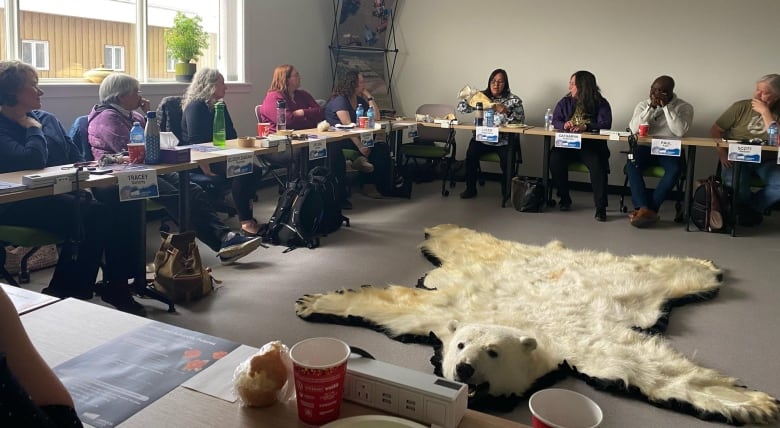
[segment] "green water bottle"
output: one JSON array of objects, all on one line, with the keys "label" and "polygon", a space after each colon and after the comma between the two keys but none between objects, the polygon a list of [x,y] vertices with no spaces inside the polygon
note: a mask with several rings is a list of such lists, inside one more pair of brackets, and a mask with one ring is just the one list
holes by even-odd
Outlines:
[{"label": "green water bottle", "polygon": [[213,130],[213,134],[212,141],[214,146],[226,146],[225,119],[225,105],[223,101],[218,101],[214,106],[215,111],[214,115]]}]

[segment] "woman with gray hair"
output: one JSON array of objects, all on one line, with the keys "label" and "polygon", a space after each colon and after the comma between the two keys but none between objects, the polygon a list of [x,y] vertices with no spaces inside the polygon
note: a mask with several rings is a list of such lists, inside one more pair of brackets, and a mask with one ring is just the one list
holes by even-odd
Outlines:
[{"label": "woman with gray hair", "polygon": [[114,154],[126,150],[129,142],[129,130],[135,122],[146,124],[145,114],[150,108],[150,101],[142,97],[138,80],[129,75],[121,73],[112,73],[105,78],[99,87],[99,96],[100,104],[94,106],[88,117],[89,124],[88,128],[89,142],[95,159],[99,159],[105,154]]},{"label": "woman with gray hair", "polygon": [[[182,100],[183,115],[182,120],[182,137],[185,144],[198,144],[212,141],[213,133],[214,105],[224,97],[227,89],[223,76],[218,70],[209,68],[200,68],[196,73]],[[259,236],[262,231],[262,227],[253,217],[253,201],[257,186],[253,173],[231,178],[231,191],[241,226],[242,233],[246,236]],[[225,139],[237,139],[237,133],[226,105],[224,109],[225,123]],[[206,175],[226,176],[226,166],[223,162],[205,169],[201,167]]]}]

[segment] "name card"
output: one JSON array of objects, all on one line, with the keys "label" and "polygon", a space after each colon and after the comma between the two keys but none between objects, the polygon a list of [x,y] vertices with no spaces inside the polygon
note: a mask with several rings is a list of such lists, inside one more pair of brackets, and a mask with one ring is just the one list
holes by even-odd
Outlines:
[{"label": "name card", "polygon": [[620,132],[616,131],[610,131],[608,134],[608,140],[611,141],[619,141],[620,139]]},{"label": "name card", "polygon": [[499,127],[476,126],[476,140],[482,142],[492,143],[496,144],[499,140]]},{"label": "name card", "polygon": [[407,135],[409,139],[413,139],[417,137],[418,135],[418,129],[416,124],[409,126],[409,128],[407,130]]},{"label": "name card", "polygon": [[365,147],[369,147],[370,148],[374,146],[374,138],[373,133],[361,133],[360,136],[360,140]]},{"label": "name card", "polygon": [[308,143],[309,151],[309,160],[313,160],[325,158],[327,157],[327,145],[325,139],[310,139]]},{"label": "name card", "polygon": [[254,153],[251,151],[238,151],[238,153],[233,153],[227,156],[226,163],[226,177],[229,178],[252,173],[253,169]]},{"label": "name card", "polygon": [[159,194],[156,171],[152,169],[141,169],[114,173],[118,180],[119,201],[127,201],[160,197]]},{"label": "name card", "polygon": [[653,138],[651,141],[651,155],[671,156],[675,156],[677,157],[681,156],[681,149],[682,147],[681,140],[657,139]]},{"label": "name card", "polygon": [[729,143],[728,158],[731,161],[754,163],[761,163],[761,146],[757,145],[750,145],[733,143]]},{"label": "name card", "polygon": [[566,148],[573,149],[581,149],[582,138],[582,134],[578,133],[565,133],[555,132],[555,140],[554,147]]},{"label": "name card", "polygon": [[277,147],[277,152],[284,152],[287,150],[287,146],[289,142],[289,139],[279,140]]},{"label": "name card", "polygon": [[61,194],[70,192],[74,190],[73,185],[74,181],[75,181],[73,176],[58,176],[55,180],[53,187],[53,194]]}]

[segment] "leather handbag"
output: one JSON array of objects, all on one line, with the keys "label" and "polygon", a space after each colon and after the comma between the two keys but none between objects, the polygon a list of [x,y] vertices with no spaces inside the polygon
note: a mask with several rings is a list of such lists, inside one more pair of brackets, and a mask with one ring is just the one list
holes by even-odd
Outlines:
[{"label": "leather handbag", "polygon": [[522,177],[513,177],[511,185],[511,199],[513,207],[518,211],[523,212],[542,212],[545,204],[545,191],[540,179],[536,178]]},{"label": "leather handbag", "polygon": [[211,276],[211,269],[203,266],[195,238],[195,231],[190,231],[182,233],[171,233],[165,235],[159,249],[156,254],[154,264],[154,287],[177,303],[193,301],[208,295],[214,288],[214,283],[220,283]]}]

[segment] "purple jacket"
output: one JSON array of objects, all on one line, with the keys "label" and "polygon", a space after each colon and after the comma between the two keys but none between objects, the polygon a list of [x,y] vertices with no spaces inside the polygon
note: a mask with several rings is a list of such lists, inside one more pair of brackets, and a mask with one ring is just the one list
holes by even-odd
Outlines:
[{"label": "purple jacket", "polygon": [[[261,113],[261,122],[270,122],[270,132],[276,132],[276,102],[283,99],[286,103],[286,125],[287,129],[307,129],[316,127],[319,122],[323,120],[323,110],[309,92],[300,89],[295,91],[294,95],[292,99],[288,98],[281,91],[272,91],[268,92],[262,104]],[[293,112],[299,109],[304,109],[304,117],[299,117],[293,116]]]},{"label": "purple jacket", "polygon": [[88,140],[91,147],[94,158],[97,160],[101,158],[103,154],[114,154],[126,150],[130,140],[129,135],[133,122],[139,122],[144,127],[147,121],[142,114],[136,111],[132,111],[132,118],[124,115],[110,105],[96,105],[88,116],[89,125],[88,128]]},{"label": "purple jacket", "polygon": [[[572,118],[576,108],[576,100],[568,94],[557,103],[554,111],[552,122],[556,130],[564,130],[564,123]],[[612,123],[612,117],[610,103],[604,98],[599,106],[594,118],[594,112],[589,112],[591,117],[590,122],[587,126],[587,131],[597,131],[603,129],[611,129]]]}]

